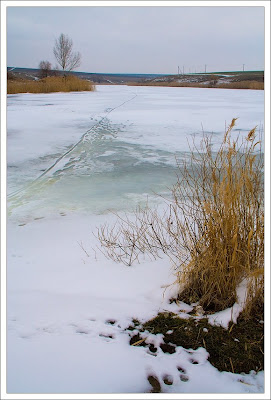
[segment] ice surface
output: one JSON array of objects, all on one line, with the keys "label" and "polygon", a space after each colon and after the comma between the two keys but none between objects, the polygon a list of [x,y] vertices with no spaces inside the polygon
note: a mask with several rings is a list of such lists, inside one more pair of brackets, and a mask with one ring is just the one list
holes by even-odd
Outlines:
[{"label": "ice surface", "polygon": [[[28,204],[33,214],[38,208],[50,214],[57,205],[63,210],[86,210],[92,212],[101,213],[110,208],[121,210],[131,201],[131,196],[135,196],[134,205],[142,193],[151,195],[165,191],[176,181],[176,158],[180,160],[190,154],[189,144],[194,139],[198,144],[202,136],[202,128],[206,132],[212,132],[214,144],[220,143],[226,127],[235,116],[239,118],[235,134],[246,133],[256,125],[261,127],[264,121],[263,104],[264,99],[262,91],[185,88],[164,88],[109,86],[100,86],[96,92],[10,95],[8,101],[8,190],[11,207]],[[21,190],[20,196],[11,196]]]},{"label": "ice surface", "polygon": [[[246,133],[256,125],[261,126],[264,120],[264,97],[262,91],[186,88],[162,88],[114,86],[98,86],[96,92],[84,93],[24,94],[8,96],[8,179],[9,205],[7,247],[7,322],[8,326],[7,387],[9,393],[145,393],[151,389],[147,379],[149,373],[158,376],[164,393],[262,393],[264,389],[263,373],[244,375],[218,372],[207,360],[208,354],[201,348],[192,353],[199,364],[190,363],[191,353],[180,347],[175,354],[160,353],[155,357],[142,348],[129,346],[129,336],[125,330],[134,318],[143,321],[153,317],[160,311],[178,311],[167,300],[176,292],[174,272],[167,258],[151,262],[147,259],[130,268],[108,261],[96,248],[97,240],[92,233],[101,224],[116,219],[108,210],[129,211],[139,204],[160,202],[155,193],[168,193],[168,188],[176,179],[176,158],[189,157],[188,139],[194,135],[198,142],[202,131],[213,132],[216,144],[221,141],[225,128],[233,117],[239,117],[236,133]],[[216,321],[227,326],[231,309],[215,317]],[[169,375],[173,382],[171,386],[163,384],[164,375]],[[185,379],[180,378],[179,366],[185,370]],[[156,340],[150,335],[149,340]]]}]

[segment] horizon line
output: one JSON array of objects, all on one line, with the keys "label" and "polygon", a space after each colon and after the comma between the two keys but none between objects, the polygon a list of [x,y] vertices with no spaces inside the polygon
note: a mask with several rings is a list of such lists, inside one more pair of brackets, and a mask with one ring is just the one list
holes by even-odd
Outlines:
[{"label": "horizon line", "polygon": [[[197,72],[175,73],[139,73],[133,72],[135,73],[107,72],[97,72],[75,71],[66,71],[55,69],[50,70],[52,71],[56,71],[60,72],[73,73],[92,74],[99,75],[146,75],[167,76],[171,75],[175,76],[180,75],[178,76],[187,75],[196,75],[198,74],[203,75],[207,75],[213,73],[231,73],[235,72],[236,73],[260,72],[264,72],[264,69],[254,70],[235,70],[219,71]],[[16,69],[22,69],[39,70],[39,68],[25,67],[11,67],[7,66],[7,72],[10,72]]]}]

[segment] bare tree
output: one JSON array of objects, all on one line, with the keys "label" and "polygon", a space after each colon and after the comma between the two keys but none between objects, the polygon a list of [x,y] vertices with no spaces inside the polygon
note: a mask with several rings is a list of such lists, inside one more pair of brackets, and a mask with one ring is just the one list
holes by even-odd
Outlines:
[{"label": "bare tree", "polygon": [[48,61],[41,61],[39,65],[40,72],[40,76],[41,78],[45,78],[45,77],[49,76],[52,68],[51,63]]},{"label": "bare tree", "polygon": [[58,63],[61,67],[63,71],[70,71],[76,68],[80,65],[81,61],[81,54],[78,52],[73,52],[73,41],[66,35],[62,33],[59,37],[55,42],[55,45],[53,50],[54,54],[55,57]]}]

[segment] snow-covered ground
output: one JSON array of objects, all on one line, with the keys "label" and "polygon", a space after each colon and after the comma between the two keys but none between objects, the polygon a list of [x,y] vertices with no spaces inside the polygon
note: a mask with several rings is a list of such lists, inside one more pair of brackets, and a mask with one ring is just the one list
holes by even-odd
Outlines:
[{"label": "snow-covered ground", "polygon": [[[264,393],[264,373],[241,375],[218,371],[208,362],[206,349],[200,348],[192,353],[198,364],[191,364],[191,353],[180,346],[174,354],[166,354],[160,350],[156,356],[149,354],[146,348],[128,345],[130,338],[126,329],[134,318],[144,322],[165,310],[178,312],[179,308],[167,301],[176,292],[174,273],[167,258],[152,262],[147,259],[140,264],[129,267],[108,261],[97,248],[98,242],[92,233],[103,223],[116,220],[110,211],[129,212],[137,205],[148,200],[151,205],[162,201],[153,193],[167,193],[170,185],[175,181],[176,160],[190,155],[187,139],[199,141],[202,131],[213,132],[215,144],[220,143],[226,126],[237,116],[236,134],[246,133],[256,125],[262,127],[264,120],[264,91],[182,88],[97,86],[97,92],[9,95],[7,116],[8,140],[7,160],[8,166],[7,284],[7,392],[11,394],[34,393],[77,394],[101,394],[145,393],[152,389],[146,378],[151,373],[160,379],[163,393],[195,393],[228,393]],[[211,317],[218,323],[226,324],[232,314],[230,310]],[[162,380],[165,375],[172,375],[173,385],[165,385]],[[178,366],[186,371],[187,381],[181,381]],[[234,311],[238,314],[239,307],[235,305]],[[155,340],[151,333],[148,340]]]}]

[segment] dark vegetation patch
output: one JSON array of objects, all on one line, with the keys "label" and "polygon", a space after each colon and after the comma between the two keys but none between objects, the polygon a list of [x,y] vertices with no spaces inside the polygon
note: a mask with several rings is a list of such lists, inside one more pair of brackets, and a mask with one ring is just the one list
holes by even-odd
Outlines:
[{"label": "dark vegetation patch", "polygon": [[160,346],[160,347],[164,353],[167,353],[172,354],[176,352],[175,348],[176,346],[174,344],[170,343],[166,342],[168,343],[162,343]]},{"label": "dark vegetation patch", "polygon": [[145,347],[148,345],[146,344],[144,338],[143,340],[139,333],[136,333],[138,334],[132,336],[130,340],[130,345],[137,346],[135,345],[139,345]]},{"label": "dark vegetation patch", "polygon": [[[174,353],[176,346],[181,346],[186,349],[191,349],[195,350],[200,347],[204,347],[209,354],[209,362],[220,371],[227,371],[235,373],[248,373],[252,370],[257,372],[264,369],[264,337],[263,310],[258,310],[254,317],[249,319],[245,318],[245,315],[240,315],[236,324],[231,322],[228,329],[218,326],[213,326],[209,324],[207,318],[195,318],[183,319],[172,313],[163,313],[159,314],[153,319],[143,324],[139,332],[131,336],[130,344],[135,346],[149,346],[149,350],[155,354],[153,345],[147,344],[141,333],[147,331],[153,334],[163,334],[164,338],[160,348],[167,353]],[[131,325],[128,330],[133,331]],[[191,359],[191,363],[198,363]]]},{"label": "dark vegetation patch", "polygon": [[200,302],[201,305],[206,312],[210,313],[214,313],[233,306],[237,300],[236,293],[230,290],[225,293],[226,288],[224,286],[224,294],[222,290],[221,293],[217,290],[215,296],[213,292],[211,296],[205,298],[204,294],[203,286],[200,279],[196,279],[190,282],[190,285],[185,288],[180,292],[178,296],[178,300],[188,304]]}]

